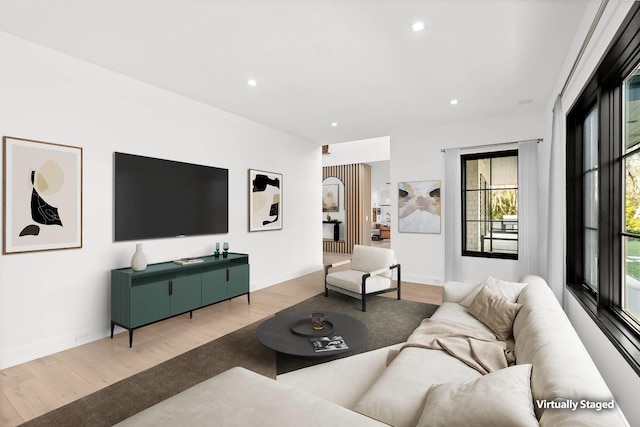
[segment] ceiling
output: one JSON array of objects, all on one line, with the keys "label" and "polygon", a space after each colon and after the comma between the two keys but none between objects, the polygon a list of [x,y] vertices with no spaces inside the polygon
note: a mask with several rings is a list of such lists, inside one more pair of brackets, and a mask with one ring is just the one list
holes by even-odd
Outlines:
[{"label": "ceiling", "polygon": [[[328,144],[390,135],[398,129],[441,124],[546,108],[569,48],[591,0],[501,0],[497,1],[361,0],[109,0],[0,0],[0,30],[114,71],[321,144]],[[410,26],[417,21],[425,22],[425,30],[414,33]],[[256,79],[256,86],[247,85],[248,79]],[[459,102],[454,106],[449,103],[455,97]]]}]

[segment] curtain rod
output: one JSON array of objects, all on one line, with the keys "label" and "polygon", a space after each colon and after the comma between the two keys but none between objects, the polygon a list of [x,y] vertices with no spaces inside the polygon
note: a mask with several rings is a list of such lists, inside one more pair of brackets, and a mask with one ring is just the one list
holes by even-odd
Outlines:
[{"label": "curtain rod", "polygon": [[560,97],[563,97],[566,90],[575,72],[582,57],[585,52],[590,41],[601,18],[608,3],[608,0],[602,0],[599,8],[597,12],[586,36],[584,40],[576,58],[568,75],[563,87],[560,93]]},{"label": "curtain rod", "polygon": [[456,149],[465,150],[480,148],[485,148],[499,146],[516,144],[520,142],[536,141],[538,144],[544,140],[541,137],[536,139],[524,140],[518,141],[514,141],[498,143],[488,144],[484,145],[480,145],[461,147],[454,147],[440,149],[442,153],[446,152],[448,150]]}]

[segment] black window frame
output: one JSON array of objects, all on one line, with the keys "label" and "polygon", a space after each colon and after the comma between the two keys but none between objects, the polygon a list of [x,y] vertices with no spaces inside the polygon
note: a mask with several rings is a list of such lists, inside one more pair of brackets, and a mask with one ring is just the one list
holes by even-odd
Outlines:
[{"label": "black window frame", "polygon": [[[635,321],[622,310],[622,275],[624,274],[622,244],[624,222],[624,186],[622,173],[623,145],[623,82],[640,63],[640,4],[636,3],[631,9],[599,64],[569,112],[566,121],[566,199],[567,203],[566,218],[566,285],[591,318],[636,372],[640,375],[640,329]],[[599,197],[598,218],[598,280],[597,293],[590,289],[584,282],[584,221],[582,213],[584,194],[583,181],[583,159],[582,144],[584,119],[594,106],[598,106],[598,193]]]},{"label": "black window frame", "polygon": [[[468,191],[481,191],[481,189],[476,189],[468,190],[466,186],[466,162],[469,160],[490,159],[506,157],[515,157],[519,160],[519,154],[517,149],[510,149],[512,150],[496,151],[469,154],[460,156],[461,162],[461,176],[462,218],[461,231],[462,229],[462,256],[500,259],[517,260],[519,252],[519,229],[518,236],[515,240],[516,242],[516,253],[492,252],[467,250],[467,227],[468,221],[466,216],[467,210],[466,202],[467,198],[466,195]],[[516,189],[519,198],[519,188],[520,182]],[[492,237],[491,240],[500,240],[502,239]],[[490,223],[494,221],[489,220]]]}]

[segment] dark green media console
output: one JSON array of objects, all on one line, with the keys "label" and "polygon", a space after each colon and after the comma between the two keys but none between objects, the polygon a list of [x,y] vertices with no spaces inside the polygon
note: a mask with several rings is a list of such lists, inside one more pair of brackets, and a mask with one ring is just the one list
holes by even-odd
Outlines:
[{"label": "dark green media console", "polygon": [[182,265],[171,262],[151,264],[143,271],[134,271],[130,268],[117,269],[111,270],[111,338],[113,338],[115,324],[129,330],[129,345],[132,346],[133,334],[134,329],[175,316],[189,312],[191,317],[194,310],[242,295],[247,295],[247,300],[250,304],[249,275],[248,254],[229,253],[227,257],[217,257],[211,256],[201,257],[202,262]]}]

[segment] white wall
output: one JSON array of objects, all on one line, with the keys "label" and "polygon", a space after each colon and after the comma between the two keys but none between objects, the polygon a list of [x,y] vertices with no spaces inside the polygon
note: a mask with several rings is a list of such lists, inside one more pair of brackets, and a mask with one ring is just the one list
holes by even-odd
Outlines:
[{"label": "white wall", "polygon": [[323,166],[331,166],[347,164],[365,163],[389,160],[390,152],[390,138],[387,136],[375,138],[334,144],[329,145],[329,150],[330,154],[323,156]]},{"label": "white wall", "polygon": [[[444,208],[444,201],[449,195],[444,177],[444,155],[440,149],[449,148],[475,146],[541,138],[544,133],[544,115],[540,112],[523,112],[523,113],[450,125],[420,129],[410,129],[394,132],[391,136],[391,189],[397,188],[399,181],[442,180],[442,221],[440,234],[397,233],[397,207],[397,198],[391,198],[392,238],[392,245],[402,266],[403,279],[411,282],[433,284],[442,284],[444,277],[444,247],[445,241],[444,222],[449,218]],[[462,266],[462,279],[479,281],[490,275],[506,280],[517,280],[517,261],[481,258],[463,257]]]},{"label": "white wall", "polygon": [[[229,172],[229,234],[143,241],[144,250],[150,263],[211,253],[215,241],[230,241],[231,251],[249,253],[251,268],[251,286],[253,290],[321,269],[322,262],[320,221],[321,217],[321,149],[312,143],[139,82],[0,32],[0,135],[9,136],[83,147],[84,162],[83,185],[83,249],[0,255],[0,369],[107,336],[110,323],[110,269],[129,266],[136,242],[113,243],[112,152],[118,151],[227,168]],[[283,176],[283,230],[255,233],[247,232],[248,168],[281,172]]]}]

